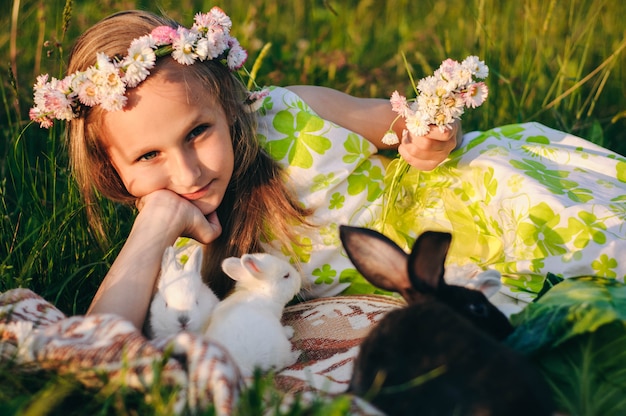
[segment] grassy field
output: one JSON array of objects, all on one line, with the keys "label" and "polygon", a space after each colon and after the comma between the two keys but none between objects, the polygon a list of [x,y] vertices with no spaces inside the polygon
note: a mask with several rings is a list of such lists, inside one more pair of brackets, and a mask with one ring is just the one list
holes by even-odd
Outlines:
[{"label": "grassy field", "polygon": [[[0,91],[2,98],[0,127],[0,292],[17,287],[30,287],[68,314],[84,313],[99,283],[117,253],[131,223],[132,210],[102,200],[101,208],[106,218],[109,242],[97,241],[87,227],[82,204],[68,172],[61,125],[46,132],[28,123],[27,114],[32,101],[32,85],[36,76],[44,71],[58,77],[63,75],[67,54],[76,36],[92,24],[114,11],[133,8],[161,11],[189,26],[194,14],[219,4],[233,19],[235,32],[249,52],[249,69],[265,48],[256,79],[259,85],[319,84],[360,96],[387,97],[396,89],[409,94],[410,85],[402,58],[404,52],[415,77],[427,76],[446,58],[462,59],[468,55],[478,55],[490,66],[489,99],[479,110],[469,112],[464,119],[464,130],[483,130],[509,123],[536,121],[573,133],[626,155],[626,134],[626,3],[614,0],[525,0],[506,2],[498,0],[450,0],[446,1],[370,0],[238,0],[207,2],[196,0],[168,1],[123,1],[3,0],[0,18]],[[81,404],[94,399],[55,380],[40,379],[30,384],[6,368],[0,372],[0,402],[15,410],[32,403],[47,390],[66,391]],[[95,399],[104,414],[124,413],[127,409],[101,405],[114,400],[109,396]],[[53,410],[66,412],[64,398]]]}]

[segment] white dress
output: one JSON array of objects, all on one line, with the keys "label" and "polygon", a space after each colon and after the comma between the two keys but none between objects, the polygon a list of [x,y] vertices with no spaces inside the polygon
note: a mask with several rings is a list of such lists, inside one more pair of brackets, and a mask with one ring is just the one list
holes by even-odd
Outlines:
[{"label": "white dress", "polygon": [[[499,272],[502,278],[502,294],[528,303],[539,292],[548,272],[564,278],[590,275],[615,278],[623,282],[626,275],[626,261],[620,261],[619,253],[626,253],[626,158],[578,137],[535,123],[507,125],[483,132],[465,133],[461,144],[444,163],[429,173],[410,168],[400,160],[377,154],[377,149],[362,136],[321,118],[296,94],[284,88],[273,87],[258,110],[258,136],[261,144],[286,170],[289,184],[302,204],[313,211],[311,221],[319,226],[312,231],[302,228],[299,246],[294,246],[306,280],[302,296],[306,299],[346,294],[367,294],[379,292],[361,277],[343,251],[338,232],[339,224],[373,228],[384,233],[406,250],[410,249],[417,235],[427,229],[452,232],[452,243],[446,265],[446,279],[458,284],[471,283],[471,279],[484,270]],[[273,255],[285,256],[281,250],[267,243],[264,248]],[[402,170],[401,181],[392,185],[393,177]]]}]

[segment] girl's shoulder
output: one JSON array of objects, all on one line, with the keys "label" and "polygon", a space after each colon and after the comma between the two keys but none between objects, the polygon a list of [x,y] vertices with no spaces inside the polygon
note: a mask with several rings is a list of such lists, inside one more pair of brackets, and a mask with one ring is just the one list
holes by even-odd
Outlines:
[{"label": "girl's shoulder", "polygon": [[283,111],[300,112],[305,112],[314,116],[318,116],[315,112],[299,95],[287,88],[276,86],[270,86],[259,92],[257,102],[254,103],[252,108],[257,112],[259,118],[270,117]]},{"label": "girl's shoulder", "polygon": [[376,147],[360,135],[320,116],[307,104],[305,100],[293,91],[283,87],[269,87],[262,98],[254,105],[257,116],[257,137],[261,146],[275,160],[293,174],[295,170],[304,170],[309,183],[313,173],[337,174],[338,171],[350,173],[377,152]]}]

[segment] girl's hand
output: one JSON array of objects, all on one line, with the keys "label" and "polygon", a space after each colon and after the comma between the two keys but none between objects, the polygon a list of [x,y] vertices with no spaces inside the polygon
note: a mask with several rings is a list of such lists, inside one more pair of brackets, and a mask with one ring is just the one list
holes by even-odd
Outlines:
[{"label": "girl's hand", "polygon": [[166,190],[157,190],[137,200],[136,205],[140,211],[135,220],[128,238],[104,279],[89,308],[88,314],[101,313],[115,313],[129,320],[138,328],[142,328],[151,299],[155,282],[159,273],[162,257],[166,247],[171,246],[179,236],[188,236],[206,244],[216,239],[222,232],[216,213],[209,214],[207,219],[195,205],[174,193]]},{"label": "girl's hand", "polygon": [[190,237],[199,242],[205,244],[212,242],[221,234],[222,230],[220,223],[215,212],[210,213],[206,218],[194,204],[172,192],[168,190],[158,190],[138,199],[136,205],[140,212],[136,221],[140,219],[149,219],[149,222],[157,226],[164,226],[168,228],[168,232],[176,237],[181,236]]},{"label": "girl's hand", "polygon": [[426,136],[413,136],[409,133],[402,138],[398,147],[398,151],[402,158],[410,164],[420,170],[429,171],[435,168],[445,160],[461,140],[461,132],[460,121],[456,120],[450,129],[445,129],[443,132],[434,125]]}]

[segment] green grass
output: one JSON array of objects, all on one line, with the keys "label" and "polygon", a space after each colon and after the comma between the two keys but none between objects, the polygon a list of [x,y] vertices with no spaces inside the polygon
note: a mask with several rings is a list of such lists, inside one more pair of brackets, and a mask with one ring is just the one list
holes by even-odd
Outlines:
[{"label": "green grass", "polygon": [[[160,10],[188,25],[197,11],[205,11],[217,4],[233,18],[235,33],[250,52],[249,68],[265,46],[270,49],[258,68],[257,83],[261,85],[319,84],[362,96],[388,97],[395,89],[410,95],[411,89],[401,55],[406,54],[415,78],[430,74],[444,58],[461,59],[470,54],[480,56],[490,66],[490,97],[480,109],[468,113],[464,120],[464,130],[483,130],[508,123],[535,121],[579,135],[622,154],[626,154],[626,34],[623,23],[626,18],[626,3],[613,0],[522,0],[518,1],[482,0],[415,1],[401,0],[300,0],[158,1],[82,1],[75,4],[61,0],[4,1],[0,18],[0,229],[0,292],[17,287],[30,287],[68,314],[83,314],[122,243],[132,221],[132,210],[104,201],[100,204],[107,223],[109,245],[102,245],[87,228],[82,202],[69,175],[61,126],[47,132],[27,123],[35,76],[43,72],[62,77],[68,52],[75,37],[93,23],[121,7]],[[0,409],[28,409],[48,394],[61,398],[52,412],[72,414],[66,396],[80,404],[74,410],[84,410],[85,402],[94,406],[91,413],[124,414],[140,408],[143,415],[156,407],[131,394],[84,391],[70,381],[47,374],[30,383],[13,368],[4,367],[0,369],[0,384],[14,395],[0,394]]]}]

